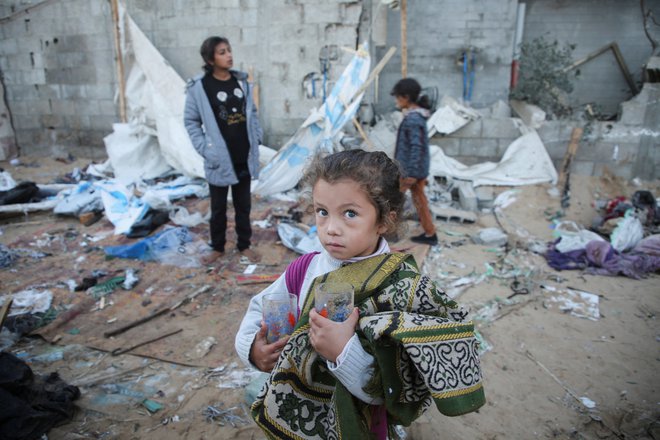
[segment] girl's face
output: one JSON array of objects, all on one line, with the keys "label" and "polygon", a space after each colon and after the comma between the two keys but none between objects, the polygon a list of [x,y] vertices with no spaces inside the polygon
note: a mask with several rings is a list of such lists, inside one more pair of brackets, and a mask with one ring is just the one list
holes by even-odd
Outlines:
[{"label": "girl's face", "polygon": [[313,202],[319,238],[326,251],[336,259],[345,260],[355,257],[372,255],[377,249],[379,238],[386,231],[386,227],[378,222],[378,214],[376,208],[369,199],[367,195],[357,182],[349,179],[331,183],[321,179],[313,187]]},{"label": "girl's face", "polygon": [[408,96],[400,96],[396,95],[394,96],[395,100],[395,103],[397,108],[401,110],[408,108],[411,104],[411,102]]},{"label": "girl's face", "polygon": [[223,70],[227,70],[233,67],[233,57],[232,53],[231,46],[223,42],[218,44],[215,48],[214,57],[213,62],[211,63],[214,68],[218,68]]}]

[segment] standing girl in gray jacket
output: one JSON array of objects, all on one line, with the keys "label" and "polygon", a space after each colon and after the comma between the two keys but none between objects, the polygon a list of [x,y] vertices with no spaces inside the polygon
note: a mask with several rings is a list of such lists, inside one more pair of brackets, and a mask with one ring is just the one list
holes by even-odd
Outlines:
[{"label": "standing girl in gray jacket", "polygon": [[215,36],[205,39],[199,51],[204,61],[204,72],[188,82],[184,115],[184,124],[194,147],[203,158],[206,178],[209,184],[211,204],[210,230],[212,253],[204,259],[208,265],[225,253],[227,219],[226,215],[228,190],[231,186],[235,217],[238,251],[253,261],[259,261],[259,256],[249,247],[252,233],[250,220],[251,202],[251,178],[258,178],[259,166],[259,145],[262,139],[262,133],[252,95],[252,90],[245,72],[233,70],[233,58],[230,44],[226,38]]}]

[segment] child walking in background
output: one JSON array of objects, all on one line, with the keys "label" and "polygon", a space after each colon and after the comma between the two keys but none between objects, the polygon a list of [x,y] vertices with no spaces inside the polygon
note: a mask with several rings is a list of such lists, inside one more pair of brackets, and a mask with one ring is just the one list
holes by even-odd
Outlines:
[{"label": "child walking in background", "polygon": [[[318,235],[324,249],[321,253],[304,255],[293,261],[278,280],[252,299],[236,336],[235,345],[240,358],[246,363],[271,374],[252,407],[252,415],[269,438],[286,439],[388,438],[388,426],[409,425],[433,403],[445,415],[459,415],[476,410],[485,402],[473,323],[466,320],[467,312],[442,292],[428,277],[421,275],[413,256],[392,252],[382,235],[396,231],[401,217],[404,195],[399,189],[400,172],[397,164],[383,153],[350,150],[315,159],[306,171],[303,182],[311,188]],[[265,294],[286,291],[297,294],[300,315],[292,335],[270,344],[266,340],[266,326],[262,319],[261,300]],[[334,322],[317,313],[313,308],[315,287],[322,282],[348,282],[354,287],[355,309],[344,322]]]},{"label": "child walking in background", "polygon": [[412,199],[424,232],[410,239],[414,242],[432,245],[436,245],[438,241],[436,230],[424,190],[429,172],[430,164],[430,157],[427,128],[427,120],[430,116],[428,96],[421,95],[421,86],[414,78],[403,78],[396,83],[391,92],[395,99],[396,105],[404,114],[404,118],[398,129],[394,157],[401,164],[403,173],[400,184],[401,192],[411,191]]}]

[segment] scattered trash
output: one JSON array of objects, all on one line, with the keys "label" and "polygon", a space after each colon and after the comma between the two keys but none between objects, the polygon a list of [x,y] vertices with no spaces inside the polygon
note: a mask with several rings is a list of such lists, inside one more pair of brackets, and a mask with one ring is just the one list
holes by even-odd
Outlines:
[{"label": "scattered trash", "polygon": [[196,240],[196,235],[191,232],[185,227],[166,227],[163,231],[135,243],[129,245],[109,246],[104,248],[106,255],[112,257],[136,259],[146,261],[157,261],[164,264],[175,265],[179,267],[200,267],[199,256],[204,249],[208,249],[208,245],[200,240]]},{"label": "scattered trash", "polygon": [[217,344],[217,340],[212,336],[208,336],[196,345],[192,350],[185,353],[186,358],[191,359],[200,359],[205,356],[209,353],[213,346]]},{"label": "scattered trash", "polygon": [[12,265],[18,258],[17,253],[9,248],[3,244],[0,244],[0,267],[8,267]]},{"label": "scattered trash", "polygon": [[620,221],[612,233],[610,239],[613,248],[620,252],[628,250],[634,247],[644,236],[644,229],[639,219],[634,215],[634,211],[628,209],[622,221]]},{"label": "scattered trash", "polygon": [[12,300],[12,304],[9,310],[8,317],[29,313],[33,314],[35,313],[48,311],[51,306],[53,294],[50,290],[46,290],[40,291],[32,289],[28,289],[13,294],[1,296],[0,299],[0,307],[7,301],[11,299]]},{"label": "scattered trash", "polygon": [[508,241],[508,236],[504,232],[497,228],[487,228],[477,231],[479,232],[471,237],[473,241],[477,244],[485,245],[490,246],[504,246]]},{"label": "scattered trash", "polygon": [[150,399],[144,399],[141,403],[141,405],[145,407],[152,414],[164,408],[164,407],[165,406],[160,403]]},{"label": "scattered trash", "polygon": [[555,244],[555,248],[559,251],[563,253],[585,248],[590,241],[605,241],[601,236],[591,231],[582,228],[572,221],[561,221],[556,226],[553,232],[553,236],[557,237],[560,240]]},{"label": "scattered trash", "polygon": [[596,403],[592,400],[587,397],[583,397],[585,396],[579,398],[580,401],[586,408],[591,409],[595,408],[596,407]]},{"label": "scattered trash", "polygon": [[0,352],[0,391],[2,395],[2,409],[3,421],[0,425],[0,438],[7,439],[39,439],[53,427],[68,422],[74,415],[76,407],[73,402],[80,397],[80,391],[78,387],[68,384],[61,379],[56,371],[44,376],[35,374],[27,364],[16,356],[6,352]]},{"label": "scattered trash", "polygon": [[287,248],[291,249],[300,254],[304,254],[316,251],[322,251],[323,249],[315,230],[311,228],[309,233],[307,233],[300,228],[287,223],[279,223],[277,227],[278,234],[283,243]]},{"label": "scattered trash", "polygon": [[126,269],[125,273],[125,277],[124,281],[122,285],[123,289],[127,290],[131,290],[139,281],[139,279],[136,274],[134,269]]},{"label": "scattered trash", "polygon": [[232,407],[224,410],[222,403],[219,403],[214,406],[208,405],[202,412],[202,414],[208,423],[216,423],[221,426],[225,426],[228,422],[234,429],[239,424],[248,424],[247,420],[233,413],[233,411],[239,409],[238,407]]},{"label": "scattered trash", "polygon": [[564,293],[563,291],[558,295],[554,295],[549,298],[543,303],[550,309],[556,308],[562,312],[571,314],[573,316],[584,318],[596,321],[600,318],[599,307],[599,296],[591,293],[579,290],[568,288]]}]

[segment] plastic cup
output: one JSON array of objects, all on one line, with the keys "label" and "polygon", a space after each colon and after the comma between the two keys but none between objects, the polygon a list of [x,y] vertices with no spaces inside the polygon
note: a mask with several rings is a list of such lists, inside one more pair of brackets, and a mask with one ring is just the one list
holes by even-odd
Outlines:
[{"label": "plastic cup", "polygon": [[272,293],[264,295],[262,302],[263,319],[267,327],[267,334],[266,338],[268,343],[272,343],[292,333],[296,323],[297,309],[297,296],[287,293]]},{"label": "plastic cup", "polygon": [[343,282],[332,282],[330,283],[320,283],[315,290],[315,309],[320,315],[336,322],[344,322],[353,311],[354,297],[354,290],[351,284]]}]

